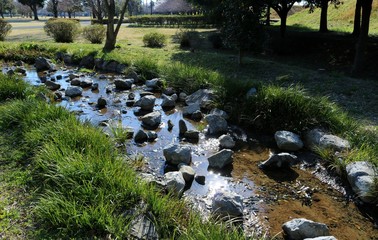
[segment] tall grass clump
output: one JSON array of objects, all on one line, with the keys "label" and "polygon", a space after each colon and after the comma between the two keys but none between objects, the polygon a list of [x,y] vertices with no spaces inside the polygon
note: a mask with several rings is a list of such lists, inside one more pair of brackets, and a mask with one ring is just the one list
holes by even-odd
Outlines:
[{"label": "tall grass clump", "polygon": [[78,21],[69,19],[49,19],[45,24],[44,29],[48,36],[49,36],[53,37],[56,42],[66,43],[70,43],[74,41],[74,40],[78,35],[80,31],[80,25]]},{"label": "tall grass clump", "polygon": [[2,74],[0,74],[0,101],[3,101],[11,99],[23,99],[30,93],[31,89],[31,87],[24,81],[23,80],[16,77],[10,76],[6,76]]},{"label": "tall grass clump", "polygon": [[255,95],[247,99],[243,108],[243,113],[241,117],[243,121],[267,132],[273,132],[284,129],[299,132],[318,126],[322,126],[336,133],[342,133],[355,130],[357,126],[355,122],[344,112],[331,102],[325,97],[311,97],[307,95],[303,88],[297,86],[293,86],[286,88],[270,85],[260,87]]},{"label": "tall grass clump", "polygon": [[143,36],[143,42],[146,47],[157,48],[162,48],[166,43],[167,39],[165,35],[160,33],[154,32],[150,33],[149,33]]},{"label": "tall grass clump", "polygon": [[99,24],[95,24],[93,25],[87,26],[83,28],[83,34],[84,38],[94,44],[101,44],[103,41],[105,37],[106,32],[106,28],[103,25]]},{"label": "tall grass clump", "polygon": [[154,61],[152,59],[145,57],[141,57],[143,58],[138,58],[133,64],[133,66],[140,77],[142,81],[148,80],[152,80],[150,79],[156,78],[160,76],[160,68],[158,64]]},{"label": "tall grass clump", "polygon": [[0,19],[0,41],[4,41],[5,37],[10,33],[12,28],[11,24],[10,24],[4,20],[2,19]]},{"label": "tall grass clump", "polygon": [[174,63],[167,66],[162,67],[162,75],[165,80],[169,86],[173,87],[178,90],[183,91],[190,94],[201,88],[207,88],[212,87],[216,88],[223,84],[223,79],[218,73],[206,70],[202,68],[194,66],[184,64],[180,63]]}]

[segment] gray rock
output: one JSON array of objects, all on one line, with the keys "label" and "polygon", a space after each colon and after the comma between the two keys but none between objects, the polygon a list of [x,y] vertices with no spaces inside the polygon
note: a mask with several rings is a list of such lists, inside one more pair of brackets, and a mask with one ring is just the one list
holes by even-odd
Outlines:
[{"label": "gray rock", "polygon": [[74,78],[76,79],[72,79],[71,82],[70,82],[72,86],[80,86],[81,80],[78,78]]},{"label": "gray rock", "polygon": [[134,106],[138,106],[143,110],[148,111],[152,111],[155,105],[156,97],[152,95],[147,95],[138,100],[134,105]]},{"label": "gray rock", "polygon": [[156,132],[154,131],[148,131],[147,133],[148,141],[152,142],[153,141],[158,138],[158,136]]},{"label": "gray rock", "polygon": [[158,78],[155,78],[151,80],[146,80],[145,84],[147,88],[155,89],[159,89],[163,86],[163,82]]},{"label": "gray rock", "polygon": [[99,84],[97,83],[93,83],[91,87],[91,90],[94,91],[98,90],[99,86]]},{"label": "gray rock", "polygon": [[225,119],[227,120],[229,118],[228,114],[224,111],[217,108],[215,108],[211,110],[210,113],[211,114],[220,116]]},{"label": "gray rock", "polygon": [[134,237],[131,239],[139,239],[158,240],[159,238],[158,233],[156,228],[151,220],[145,215],[141,215],[137,217],[130,223],[130,235]]},{"label": "gray rock", "polygon": [[333,236],[320,236],[322,237],[308,238],[303,239],[305,240],[338,240]]},{"label": "gray rock", "polygon": [[212,155],[208,158],[209,163],[209,167],[214,168],[218,168],[220,169],[232,163],[233,161],[232,157],[233,153],[233,151],[228,149],[224,149]]},{"label": "gray rock", "polygon": [[249,89],[249,90],[246,94],[246,98],[248,98],[256,95],[257,93],[257,89],[256,88],[253,88]]},{"label": "gray rock", "polygon": [[179,100],[183,102],[184,102],[187,97],[187,94],[183,92],[182,91],[179,95]]},{"label": "gray rock", "polygon": [[173,88],[169,87],[167,88],[165,88],[163,92],[163,94],[167,95],[168,96],[173,96],[171,95],[175,94],[175,90]]},{"label": "gray rock", "polygon": [[132,86],[133,82],[132,80],[128,79],[115,79],[114,83],[116,87],[117,90],[130,90]]},{"label": "gray rock", "polygon": [[81,96],[82,94],[82,89],[80,87],[76,87],[76,86],[74,87],[68,87],[65,92],[65,95],[69,97],[74,97]]},{"label": "gray rock", "polygon": [[168,191],[173,192],[173,193],[179,195],[177,196],[181,196],[184,190],[185,186],[185,181],[181,172],[176,171],[174,172],[169,172],[165,174],[164,175],[167,186]]},{"label": "gray rock", "polygon": [[148,128],[148,127],[153,128],[157,128],[161,122],[161,116],[160,112],[155,111],[155,112],[150,113],[141,117],[142,123],[142,124]]},{"label": "gray rock", "polygon": [[54,65],[51,60],[43,57],[38,57],[37,59],[36,57],[35,63],[34,65],[37,71],[38,72],[46,70],[53,71],[57,70],[56,69],[55,63]]},{"label": "gray rock", "polygon": [[322,130],[318,129],[314,129],[305,133],[305,142],[307,147],[312,150],[316,150],[316,148],[331,148],[339,151],[350,148],[350,144],[348,141],[336,136],[324,133]]},{"label": "gray rock", "polygon": [[113,89],[112,91],[112,86],[107,86],[105,90],[107,94],[112,93]]},{"label": "gray rock", "polygon": [[93,82],[91,79],[85,79],[81,81],[80,82],[80,86],[83,88],[87,88],[92,86]]},{"label": "gray rock", "polygon": [[231,149],[235,146],[235,142],[231,136],[227,135],[223,135],[219,137],[219,141],[220,145],[221,148],[230,149]]},{"label": "gray rock", "polygon": [[167,147],[163,149],[163,154],[165,158],[168,163],[174,165],[178,165],[182,163],[189,165],[191,162],[192,157],[191,154],[191,148],[187,146],[181,146],[176,144],[172,144],[167,146]]},{"label": "gray rock", "polygon": [[171,99],[176,102],[178,99],[178,97],[176,93],[172,95],[171,94]]},{"label": "gray rock", "polygon": [[197,175],[195,176],[195,180],[198,184],[202,185],[206,185],[205,184],[206,177],[202,175]]},{"label": "gray rock", "polygon": [[[116,61],[110,60],[112,61],[104,61],[102,65],[102,69],[108,72],[117,72],[117,68],[119,64],[117,61]],[[121,71],[120,73],[122,73]]]},{"label": "gray rock", "polygon": [[303,143],[299,136],[297,134],[287,131],[277,131],[274,136],[277,144],[278,148],[285,151],[296,151],[300,150],[303,146]]},{"label": "gray rock", "polygon": [[119,62],[116,66],[115,71],[116,73],[120,73],[120,74],[124,73],[127,67],[127,65],[120,63]]},{"label": "gray rock", "polygon": [[79,78],[79,75],[75,74],[70,74],[69,77],[70,81],[71,81],[76,78]]},{"label": "gray rock", "polygon": [[195,111],[191,116],[191,120],[192,119],[196,121],[200,121],[203,117],[203,115],[201,111],[199,110]]},{"label": "gray rock", "polygon": [[218,215],[225,217],[235,217],[242,216],[243,214],[243,201],[241,196],[228,192],[217,192],[214,196],[212,200],[212,212]]},{"label": "gray rock", "polygon": [[184,137],[188,139],[189,140],[197,142],[199,141],[199,134],[200,132],[196,130],[189,130],[184,133]]},{"label": "gray rock", "polygon": [[173,129],[174,125],[171,121],[172,120],[168,120],[167,124],[168,126],[168,131],[171,131]]},{"label": "gray rock", "polygon": [[92,69],[95,66],[94,57],[91,53],[90,55],[88,55],[82,58],[79,65],[80,67],[84,67],[88,69]]},{"label": "gray rock", "polygon": [[97,101],[97,107],[100,109],[105,108],[107,104],[107,100],[105,98],[101,97],[99,97]]},{"label": "gray rock", "polygon": [[11,69],[7,71],[6,74],[9,75],[14,75],[15,73],[13,69]]},{"label": "gray rock", "polygon": [[360,199],[364,202],[370,203],[375,201],[374,197],[369,194],[371,188],[374,184],[374,180],[377,176],[376,169],[373,164],[365,161],[355,162],[351,163],[346,166],[347,177],[349,182],[352,187],[353,191],[358,195]]},{"label": "gray rock", "polygon": [[133,79],[135,84],[136,83],[139,81],[139,77],[137,73],[133,70],[128,69],[126,74],[126,78]]},{"label": "gray rock", "polygon": [[285,223],[284,223],[282,227],[287,236],[291,239],[296,240],[301,240],[307,238],[313,238],[323,236],[329,236],[329,230],[327,226],[327,225],[302,218],[298,218],[292,220]]},{"label": "gray rock", "polygon": [[22,67],[16,67],[14,70],[14,72],[19,73],[25,75],[26,73],[26,69]]},{"label": "gray rock", "polygon": [[128,96],[128,100],[134,100],[135,98],[135,94],[133,93],[129,93]]},{"label": "gray rock", "polygon": [[137,143],[142,143],[147,141],[148,140],[148,136],[147,133],[142,130],[140,130],[135,134],[134,139],[134,141]]},{"label": "gray rock", "polygon": [[197,104],[202,107],[206,105],[213,100],[214,96],[213,91],[208,89],[199,89],[199,90],[188,96],[185,100],[186,104],[188,105]]},{"label": "gray rock", "polygon": [[146,91],[144,91],[140,93],[140,97],[142,97],[150,95],[154,95],[154,93],[152,92]]},{"label": "gray rock", "polygon": [[200,105],[198,103],[194,103],[184,107],[182,110],[183,115],[185,116],[189,116],[193,114],[194,112],[199,111],[200,111]]},{"label": "gray rock", "polygon": [[187,130],[187,126],[184,120],[181,119],[179,122],[179,135],[184,135],[185,133],[186,131],[187,133],[188,128]]},{"label": "gray rock", "polygon": [[296,164],[297,162],[297,157],[294,155],[287,153],[281,153],[277,154],[272,154],[269,158],[269,159],[260,164],[259,163],[259,167],[263,169],[274,168],[279,168],[290,167]]},{"label": "gray rock", "polygon": [[228,127],[227,122],[225,119],[220,116],[211,114],[210,114],[205,117],[205,119],[208,124],[208,134],[213,135],[222,134],[226,132],[227,132]]},{"label": "gray rock", "polygon": [[50,90],[54,91],[60,89],[61,85],[52,81],[49,81],[49,80],[45,82],[46,87]]},{"label": "gray rock", "polygon": [[181,172],[184,179],[186,183],[189,183],[193,181],[195,174],[195,170],[191,167],[187,165],[183,164],[179,164],[178,169],[179,167],[179,172]]},{"label": "gray rock", "polygon": [[61,100],[63,96],[63,93],[60,91],[56,91],[54,94],[54,99],[57,100]]},{"label": "gray rock", "polygon": [[164,108],[171,108],[175,107],[175,101],[170,97],[164,94],[163,93],[161,97],[162,99],[161,107]]}]

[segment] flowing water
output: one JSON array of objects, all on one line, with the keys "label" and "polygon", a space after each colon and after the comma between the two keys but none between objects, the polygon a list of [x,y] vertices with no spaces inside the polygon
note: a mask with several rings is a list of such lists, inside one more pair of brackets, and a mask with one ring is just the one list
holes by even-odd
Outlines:
[{"label": "flowing water", "polygon": [[[184,118],[179,104],[174,110],[164,111],[160,106],[162,100],[159,93],[154,93],[157,98],[154,109],[162,114],[162,122],[158,128],[154,130],[159,137],[154,141],[138,144],[131,139],[127,144],[126,148],[127,154],[141,154],[147,158],[147,164],[146,171],[160,178],[168,169],[162,151],[168,144],[177,143],[190,146],[192,150],[192,166],[198,175],[202,175],[206,177],[205,185],[201,185],[194,181],[190,187],[185,191],[184,196],[194,206],[206,215],[210,212],[211,200],[215,193],[221,191],[229,191],[241,195],[245,206],[243,220],[243,225],[247,234],[254,232],[261,234],[267,232],[269,236],[275,236],[282,239],[281,225],[292,218],[303,217],[316,221],[323,222],[329,226],[331,234],[340,239],[378,239],[378,232],[374,219],[377,215],[376,209],[363,209],[362,213],[348,197],[348,189],[343,188],[336,178],[329,175],[327,171],[318,164],[318,156],[305,152],[298,153],[298,158],[304,163],[299,167],[289,169],[270,171],[263,171],[257,167],[258,163],[267,159],[271,151],[276,151],[274,144],[261,144],[261,137],[248,134],[236,126],[231,127],[231,134],[237,141],[234,157],[234,164],[221,171],[216,171],[208,168],[208,157],[219,150],[219,141],[215,138],[209,138],[204,133],[200,133],[200,139],[198,143],[191,143],[179,137],[178,121],[182,119],[186,122],[189,130],[194,129],[202,130],[206,124],[202,122],[194,122],[188,119]],[[57,104],[77,114],[78,118],[84,121],[89,121],[96,126],[104,125],[104,131],[109,131],[112,125],[120,125],[135,132],[142,128],[138,108],[127,106],[128,93],[134,92],[136,100],[140,98],[140,94],[144,91],[145,86],[135,86],[129,91],[113,91],[107,94],[106,89],[118,76],[110,74],[83,74],[82,78],[89,78],[99,85],[98,90],[84,89],[82,96],[73,99],[65,98]],[[80,74],[72,70],[63,69],[52,73],[37,73],[34,69],[29,69],[24,79],[34,85],[42,85],[41,78],[45,77],[54,79],[63,78],[55,81],[61,85],[61,89],[65,89],[71,85],[68,80],[71,73]],[[107,108],[101,109],[96,108],[97,99],[101,96],[107,99]],[[169,119],[174,125],[173,129],[169,132],[167,125]],[[8,68],[4,67],[2,71],[6,72]]]}]

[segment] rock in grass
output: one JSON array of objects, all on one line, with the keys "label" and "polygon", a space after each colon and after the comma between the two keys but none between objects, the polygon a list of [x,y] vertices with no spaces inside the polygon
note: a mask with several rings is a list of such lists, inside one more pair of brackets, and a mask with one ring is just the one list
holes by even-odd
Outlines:
[{"label": "rock in grass", "polygon": [[195,174],[195,170],[191,167],[185,164],[180,164],[178,165],[179,171],[180,172],[181,172],[185,181],[187,182],[185,183],[189,183],[193,181]]},{"label": "rock in grass", "polygon": [[208,158],[210,168],[218,168],[220,169],[232,163],[233,161],[232,157],[233,153],[233,151],[228,149],[224,149],[219,152],[216,153]]},{"label": "rock in grass", "polygon": [[298,218],[287,222],[282,225],[282,227],[284,231],[289,238],[290,239],[297,240],[301,240],[307,238],[313,238],[323,236],[328,236],[330,235],[329,230],[326,224],[311,221],[304,218]]},{"label": "rock in grass", "polygon": [[35,59],[35,63],[34,65],[37,71],[38,72],[46,70],[52,71],[56,70],[56,68],[55,64],[53,64],[51,60],[43,57],[39,57]]},{"label": "rock in grass", "polygon": [[347,177],[349,182],[352,187],[353,191],[357,194],[362,201],[368,203],[373,202],[377,199],[370,194],[370,190],[374,185],[374,180],[377,176],[375,167],[371,163],[364,161],[356,162],[351,163],[346,166]]},{"label": "rock in grass", "polygon": [[151,113],[150,113],[141,117],[142,122],[143,126],[147,127],[148,128],[157,128],[161,122],[161,113],[156,111]]},{"label": "rock in grass", "polygon": [[269,159],[260,164],[259,165],[259,166],[261,169],[278,168],[290,167],[296,164],[297,162],[297,157],[294,155],[287,153],[280,153],[278,154],[272,154],[269,158]]},{"label": "rock in grass", "polygon": [[312,150],[316,150],[318,148],[323,148],[321,149],[330,148],[339,151],[345,150],[350,148],[350,143],[346,140],[334,135],[327,134],[321,130],[319,129],[314,129],[305,133],[305,142],[307,147]]},{"label": "rock in grass", "polygon": [[82,89],[80,87],[76,87],[76,86],[74,87],[68,87],[65,92],[65,95],[69,97],[74,97],[81,96],[82,94]]},{"label": "rock in grass", "polygon": [[214,96],[214,94],[212,90],[206,89],[200,89],[195,92],[187,97],[185,100],[186,104],[188,105],[197,104],[202,107],[208,103],[209,102],[213,100]]},{"label": "rock in grass", "polygon": [[54,91],[60,89],[61,85],[52,81],[49,80],[45,82],[46,87],[50,90]]},{"label": "rock in grass", "polygon": [[181,146],[176,144],[172,144],[167,146],[167,147],[163,149],[163,154],[167,162],[168,163],[174,165],[178,165],[182,163],[189,165],[191,161],[192,158],[191,153],[191,148],[187,146]]},{"label": "rock in grass", "polygon": [[212,212],[223,217],[235,217],[242,216],[243,214],[243,201],[241,196],[239,195],[228,192],[217,192],[214,196],[212,200]]},{"label": "rock in grass", "polygon": [[274,136],[277,144],[278,148],[285,151],[296,151],[300,150],[303,146],[303,143],[299,136],[297,134],[287,131],[277,131]]},{"label": "rock in grass", "polygon": [[165,174],[164,175],[167,186],[168,191],[173,192],[173,193],[179,195],[177,196],[181,196],[184,190],[185,186],[185,181],[181,172],[176,171],[174,172],[169,172]]},{"label": "rock in grass", "polygon": [[227,120],[229,118],[228,114],[224,111],[220,109],[216,108],[215,108],[211,110],[210,113],[211,114],[220,116],[225,119]]},{"label": "rock in grass", "polygon": [[130,235],[135,237],[131,239],[141,239],[158,240],[159,236],[156,228],[154,224],[147,215],[141,215],[137,217],[130,223]]},{"label": "rock in grass", "polygon": [[158,78],[153,78],[155,79],[147,80],[146,80],[145,84],[147,88],[150,88],[156,90],[156,89],[160,89],[163,85],[163,84],[162,80]]}]

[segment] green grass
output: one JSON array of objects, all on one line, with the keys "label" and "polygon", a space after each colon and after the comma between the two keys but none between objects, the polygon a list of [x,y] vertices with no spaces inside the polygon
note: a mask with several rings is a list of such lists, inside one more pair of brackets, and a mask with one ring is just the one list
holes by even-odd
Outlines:
[{"label": "green grass", "polygon": [[[170,195],[164,195],[151,186],[142,181],[124,160],[120,156],[112,140],[99,130],[88,124],[82,123],[66,110],[35,99],[32,94],[21,99],[9,100],[0,105],[0,114],[1,150],[12,149],[12,159],[6,159],[15,163],[10,170],[12,177],[23,176],[19,180],[5,181],[8,187],[3,189],[0,207],[4,209],[11,204],[9,200],[17,194],[7,188],[15,183],[18,188],[27,188],[31,196],[33,208],[25,215],[21,215],[20,211],[25,209],[18,207],[13,211],[1,212],[0,227],[6,232],[7,236],[14,236],[23,231],[27,234],[28,238],[103,238],[108,237],[124,239],[129,237],[130,223],[136,217],[137,213],[150,215],[158,231],[161,238],[203,239],[218,239],[219,234],[228,235],[229,239],[244,239],[242,233],[229,226],[212,221],[204,224],[197,214],[187,209],[184,201],[177,199]],[[1,158],[2,162],[0,166],[3,174],[6,157],[2,151]],[[23,224],[13,224],[12,219],[24,223],[34,231],[28,231]],[[131,210],[137,210],[134,215]]]},{"label": "green grass", "polygon": [[[355,5],[355,1],[351,0],[345,0],[336,8],[331,4],[328,11],[328,29],[332,31],[345,32],[350,33],[353,31],[354,13]],[[292,15],[288,17],[287,24],[290,26],[299,26],[309,28],[313,30],[319,30],[320,16],[320,8],[317,8],[313,13],[309,13],[308,9],[305,9]],[[373,1],[373,7],[371,17],[369,34],[374,35],[378,35],[378,22],[375,20],[378,19],[378,3],[375,1]]]}]

